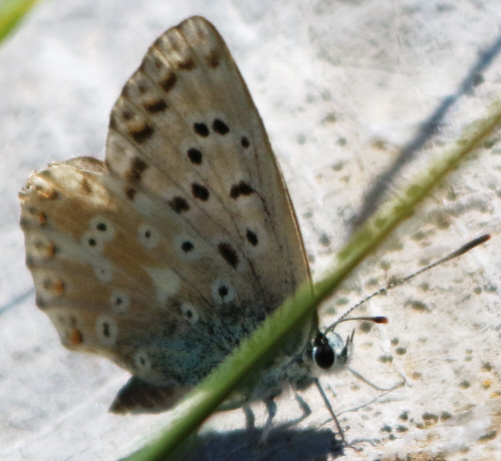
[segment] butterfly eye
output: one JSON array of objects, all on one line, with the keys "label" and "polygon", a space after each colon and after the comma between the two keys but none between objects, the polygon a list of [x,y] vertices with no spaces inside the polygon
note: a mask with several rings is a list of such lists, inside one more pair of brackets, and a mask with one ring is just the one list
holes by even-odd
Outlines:
[{"label": "butterfly eye", "polygon": [[336,333],[332,331],[328,331],[327,333],[318,332],[313,344],[312,357],[318,366],[323,369],[329,369],[334,367],[341,368],[350,360],[350,348],[353,338],[353,333],[345,341]]},{"label": "butterfly eye", "polygon": [[322,344],[314,348],[313,354],[315,362],[319,367],[323,369],[327,369],[332,367],[335,361],[335,357],[334,350],[328,342],[323,342]]}]

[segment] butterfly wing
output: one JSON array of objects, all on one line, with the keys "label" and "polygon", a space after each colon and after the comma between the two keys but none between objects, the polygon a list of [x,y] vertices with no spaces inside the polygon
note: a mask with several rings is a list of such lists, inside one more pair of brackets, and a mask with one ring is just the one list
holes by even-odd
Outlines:
[{"label": "butterfly wing", "polygon": [[[106,151],[106,162],[111,172],[128,183],[126,194],[134,207],[134,190],[145,190],[161,198],[194,233],[205,242],[212,242],[215,256],[226,259],[232,278],[241,279],[245,286],[252,286],[251,290],[238,290],[276,307],[276,299],[283,302],[284,292],[292,293],[307,276],[307,266],[297,226],[283,180],[270,146],[263,124],[237,68],[223,40],[214,27],[203,18],[195,17],[164,33],[150,48],[137,72],[129,79],[112,111]],[[197,264],[190,263],[178,270],[191,275],[197,269]]]},{"label": "butterfly wing", "polygon": [[[49,315],[66,347],[100,353],[134,374],[111,408],[115,411],[157,411],[169,408],[188,389],[200,382],[214,367],[309,277],[304,250],[288,194],[261,120],[228,49],[215,28],[203,18],[193,17],[164,33],[149,49],[139,69],[128,80],[111,113],[105,163],[87,157],[57,164],[31,176],[20,195],[22,203],[21,223],[26,237],[27,263],[34,278],[38,306]],[[308,337],[312,326],[306,326],[304,334]]]}]

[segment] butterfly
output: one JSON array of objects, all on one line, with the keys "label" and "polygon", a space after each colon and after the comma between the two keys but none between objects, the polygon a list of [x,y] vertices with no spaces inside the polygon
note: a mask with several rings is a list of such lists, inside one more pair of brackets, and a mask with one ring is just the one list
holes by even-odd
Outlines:
[{"label": "butterfly", "polygon": [[[311,281],[306,255],[291,201],[261,119],[228,48],[214,26],[202,17],[192,17],[162,34],[148,50],[138,70],[129,78],[111,112],[104,162],[87,156],[49,165],[47,169],[32,174],[21,192],[21,226],[25,234],[26,262],[35,282],[37,306],[51,318],[63,345],[72,350],[96,353],[108,358],[133,374],[111,405],[110,411],[118,413],[160,412],[168,410],[201,381],[293,293],[304,281]],[[274,399],[287,384],[300,391],[315,382],[312,371],[316,362],[324,369],[347,362],[352,338],[345,342],[331,332],[330,340],[319,331],[316,312],[284,347],[274,365],[262,370],[253,385],[241,388],[244,403],[263,399],[269,408],[268,428],[274,416]]]}]

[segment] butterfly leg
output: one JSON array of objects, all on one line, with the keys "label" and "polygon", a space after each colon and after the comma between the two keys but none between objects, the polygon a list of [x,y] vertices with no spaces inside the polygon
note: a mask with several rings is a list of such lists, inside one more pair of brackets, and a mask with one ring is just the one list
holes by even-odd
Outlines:
[{"label": "butterfly leg", "polygon": [[311,416],[312,411],[310,407],[306,401],[296,392],[294,392],[296,401],[298,402],[299,406],[303,412],[302,415],[286,424],[287,427],[292,426],[298,424],[308,417],[310,414]]},{"label": "butterfly leg", "polygon": [[242,409],[245,415],[246,423],[246,430],[249,431],[253,431],[255,428],[255,417],[253,412],[249,405],[244,405]]},{"label": "butterfly leg", "polygon": [[275,417],[277,410],[277,406],[272,397],[271,399],[264,400],[268,412],[268,416],[267,420],[263,429],[262,435],[259,444],[261,445],[265,445],[272,426],[273,418]]},{"label": "butterfly leg", "polygon": [[345,446],[351,446],[346,440],[345,438],[343,429],[342,429],[338,419],[335,414],[329,401],[318,379],[319,378],[314,378],[313,381],[317,388],[321,396],[335,423],[337,427],[339,435],[342,441]]}]

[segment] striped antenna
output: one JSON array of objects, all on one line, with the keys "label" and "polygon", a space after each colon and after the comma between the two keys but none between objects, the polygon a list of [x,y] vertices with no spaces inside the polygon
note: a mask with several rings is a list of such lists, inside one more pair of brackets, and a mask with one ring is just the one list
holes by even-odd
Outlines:
[{"label": "striped antenna", "polygon": [[325,333],[332,331],[340,323],[353,320],[368,320],[377,323],[387,323],[387,318],[382,316],[368,317],[347,317],[351,312],[374,297],[383,294],[392,289],[405,283],[411,279],[439,265],[464,254],[477,246],[486,242],[492,237],[488,233],[469,242],[446,256],[406,277],[405,277],[394,282],[364,298],[352,307],[337,320],[326,329]]}]

